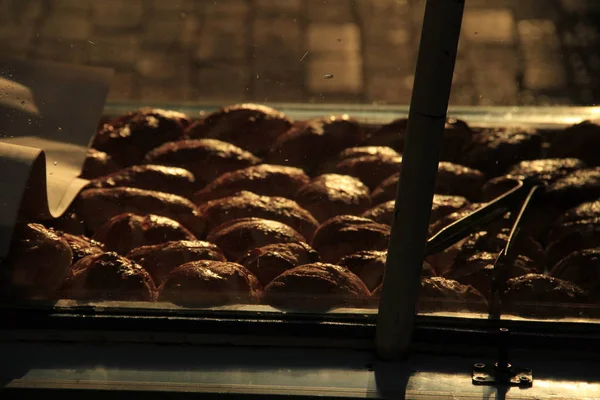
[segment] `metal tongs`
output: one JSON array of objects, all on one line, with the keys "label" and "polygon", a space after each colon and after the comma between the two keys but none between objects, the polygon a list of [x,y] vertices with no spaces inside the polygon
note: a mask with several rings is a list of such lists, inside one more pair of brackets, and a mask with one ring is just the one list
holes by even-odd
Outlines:
[{"label": "metal tongs", "polygon": [[440,252],[444,250],[482,228],[488,223],[523,204],[524,200],[530,198],[530,192],[533,190],[543,186],[537,180],[527,179],[518,181],[517,186],[470,214],[458,220],[439,231],[429,239],[426,248],[426,256],[432,255]]},{"label": "metal tongs", "polygon": [[426,256],[432,255],[441,252],[469,235],[482,229],[486,224],[510,211],[517,209],[520,210],[512,222],[512,227],[506,245],[499,254],[494,264],[494,274],[492,282],[492,289],[489,314],[493,318],[500,318],[500,308],[499,294],[502,290],[508,276],[508,270],[518,255],[514,252],[514,245],[528,209],[532,203],[536,194],[542,192],[545,187],[544,184],[535,179],[519,180],[517,186],[484,206],[441,230],[428,240],[426,251]]}]

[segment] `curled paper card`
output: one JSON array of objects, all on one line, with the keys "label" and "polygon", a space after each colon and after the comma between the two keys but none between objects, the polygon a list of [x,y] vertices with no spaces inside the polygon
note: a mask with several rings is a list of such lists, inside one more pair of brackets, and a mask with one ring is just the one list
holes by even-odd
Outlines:
[{"label": "curled paper card", "polygon": [[58,217],[65,211],[79,191],[86,185],[87,181],[79,178],[88,148],[100,120],[113,71],[105,68],[88,67],[37,61],[0,58],[0,260],[8,254],[14,225],[20,220],[36,220]]}]

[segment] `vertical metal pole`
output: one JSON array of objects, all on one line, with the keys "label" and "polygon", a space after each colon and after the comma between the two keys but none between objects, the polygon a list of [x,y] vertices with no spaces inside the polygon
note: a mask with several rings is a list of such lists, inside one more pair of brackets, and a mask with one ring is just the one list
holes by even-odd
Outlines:
[{"label": "vertical metal pole", "polygon": [[379,356],[388,359],[395,359],[404,355],[410,343],[415,317],[415,307],[419,289],[422,263],[425,252],[435,181],[442,142],[465,0],[427,0],[412,94],[401,175],[399,182],[387,259],[387,264],[377,323],[376,346]]}]

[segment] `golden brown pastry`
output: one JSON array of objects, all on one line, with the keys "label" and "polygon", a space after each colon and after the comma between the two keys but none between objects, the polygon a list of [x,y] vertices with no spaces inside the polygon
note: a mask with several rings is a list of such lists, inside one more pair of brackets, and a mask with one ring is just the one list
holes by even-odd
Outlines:
[{"label": "golden brown pastry", "polygon": [[598,248],[600,247],[600,224],[595,223],[587,226],[582,226],[578,229],[564,235],[558,239],[551,242],[546,248],[547,254],[547,263],[549,270],[563,259],[574,253],[582,250]]},{"label": "golden brown pastry", "polygon": [[[484,296],[471,286],[464,285],[454,280],[441,277],[422,277],[417,304],[417,311],[422,313],[433,312],[466,312],[487,313],[487,302]],[[377,300],[381,297],[382,286],[380,286],[372,293],[372,297]]]},{"label": "golden brown pastry", "polygon": [[113,252],[108,252],[89,256],[82,259],[70,268],[60,290],[61,295],[69,299],[84,300],[108,300],[131,301],[155,301],[157,293],[157,289],[149,273],[139,265]]},{"label": "golden brown pastry", "polygon": [[237,261],[250,250],[270,244],[281,243],[285,243],[304,242],[304,238],[296,231],[287,225],[280,222],[258,218],[243,218],[227,222],[217,227],[208,234],[207,239],[208,241],[216,244],[223,252],[228,260],[233,261]]},{"label": "golden brown pastry", "polygon": [[593,201],[600,198],[600,167],[595,168],[581,169],[573,172],[555,181],[547,187],[543,200],[559,207],[565,210],[583,203]]},{"label": "golden brown pastry", "polygon": [[152,150],[145,155],[144,163],[170,166],[183,168],[190,171],[195,176],[197,187],[201,188],[223,174],[259,164],[261,160],[252,154],[232,144],[213,139],[200,139],[196,140],[183,140],[166,143]]},{"label": "golden brown pastry", "polygon": [[282,273],[297,266],[314,263],[319,261],[319,254],[306,243],[276,243],[251,250],[244,255],[238,262],[255,274],[263,286],[265,286]]},{"label": "golden brown pastry", "polygon": [[367,218],[345,215],[335,217],[324,222],[315,233],[311,244],[319,253],[323,262],[330,263],[338,263],[343,257],[356,252],[366,250],[387,250],[389,238],[390,227],[386,225],[377,223]]},{"label": "golden brown pastry", "polygon": [[115,216],[98,229],[93,236],[93,239],[104,244],[104,248],[108,251],[112,251],[125,256],[132,249],[142,246],[158,244],[166,241],[181,240],[196,240],[195,236],[178,222],[169,218],[150,214],[143,216],[127,213]]},{"label": "golden brown pastry", "polygon": [[565,236],[574,232],[583,232],[594,226],[600,225],[600,200],[596,200],[580,204],[573,208],[567,210],[558,217],[554,222],[551,230],[549,234],[549,240],[552,242],[560,239]]},{"label": "golden brown pastry", "polygon": [[141,163],[145,154],[152,149],[164,143],[182,138],[184,130],[189,122],[188,117],[181,113],[158,109],[144,108],[124,115],[104,125],[99,131],[94,139],[93,147],[110,154],[118,165],[129,166]]},{"label": "golden brown pastry", "polygon": [[519,180],[530,179],[535,179],[542,183],[550,184],[563,177],[575,171],[586,167],[585,163],[579,159],[571,158],[564,158],[562,159],[544,159],[523,161],[509,168],[506,174],[489,180],[482,188],[483,193],[482,197],[484,201],[490,201],[499,196],[505,193],[516,186]]},{"label": "golden brown pastry", "polygon": [[[367,251],[360,251],[344,257],[340,260],[339,265],[347,268],[361,279],[370,291],[374,290],[382,283],[386,264],[387,251],[377,251],[369,250]],[[422,276],[436,276],[435,272],[429,263],[425,260],[423,263]]]},{"label": "golden brown pastry", "polygon": [[348,158],[340,161],[328,171],[335,174],[355,176],[359,179],[371,189],[374,189],[392,174],[399,173],[402,163],[402,156],[397,156],[366,155],[366,156]]},{"label": "golden brown pastry", "polygon": [[270,151],[267,158],[270,163],[300,167],[311,173],[316,171],[321,164],[333,158],[346,148],[359,145],[365,138],[364,134],[358,122],[350,118],[346,115],[342,115],[297,122],[284,134],[279,137],[270,147]]},{"label": "golden brown pastry", "polygon": [[600,160],[598,156],[600,149],[598,138],[600,138],[600,126],[598,120],[587,120],[558,132],[554,136],[549,149],[549,156],[554,158],[571,157],[575,157],[580,159],[590,166],[600,166]]},{"label": "golden brown pastry", "polygon": [[398,157],[402,155],[390,147],[386,146],[360,146],[358,147],[351,147],[344,150],[338,155],[338,161],[339,161],[366,156],[391,157]]},{"label": "golden brown pastry", "polygon": [[[442,150],[440,157],[442,161],[458,162],[463,153],[471,144],[474,133],[464,121],[452,118],[448,118],[445,125],[445,129]],[[379,146],[389,146],[398,151],[403,152],[406,138],[407,118],[401,118],[383,126],[371,134],[366,143],[370,145]]]},{"label": "golden brown pastry", "polygon": [[66,275],[67,271],[72,263],[73,255],[69,244],[54,232],[39,224],[18,224],[14,229],[9,255],[1,264],[1,272],[4,282],[13,287],[6,289],[16,297],[29,298],[43,298],[52,297]]},{"label": "golden brown pastry", "polygon": [[[459,196],[441,195],[435,194],[433,200],[430,219],[430,223],[433,223],[441,218],[458,211],[471,204],[466,198]],[[372,208],[361,215],[363,217],[372,219],[376,222],[391,225],[395,204],[395,200],[391,200],[380,204]]]},{"label": "golden brown pastry", "polygon": [[528,274],[507,280],[506,289],[502,295],[502,302],[503,312],[516,315],[546,318],[558,318],[566,316],[579,316],[581,311],[578,305],[588,302],[589,295],[586,291],[570,282],[550,276],[539,274]]},{"label": "golden brown pastry", "polygon": [[193,203],[185,198],[175,195],[161,192],[132,188],[110,188],[106,189],[90,189],[82,191],[75,200],[74,207],[76,213],[84,222],[88,231],[93,233],[101,226],[113,217],[125,213],[131,213],[139,215],[155,214],[169,218],[181,223],[193,233],[197,232],[199,226],[198,211]]},{"label": "golden brown pastry", "polygon": [[484,129],[473,137],[473,141],[469,149],[465,152],[461,158],[463,164],[482,171],[488,177],[500,176],[507,171],[509,167],[521,161],[538,159],[540,157],[543,140],[538,131],[534,129],[518,127],[511,127],[509,128],[498,128]]},{"label": "golden brown pastry", "polygon": [[76,263],[81,259],[90,255],[99,254],[104,252],[104,245],[99,242],[89,238],[83,235],[74,235],[67,233],[59,231],[54,231],[55,234],[60,237],[67,242],[71,249],[73,257],[72,264]]},{"label": "golden brown pastry", "polygon": [[[442,275],[445,278],[455,280],[462,284],[472,286],[489,299],[491,295],[492,283],[494,276],[494,264],[497,258],[498,254],[483,251],[472,255],[461,261],[461,263],[456,263]],[[508,265],[505,275],[509,278],[513,278],[531,273],[536,273],[540,272],[539,267],[532,260],[519,254],[512,264]]]},{"label": "golden brown pastry", "polygon": [[87,188],[102,188],[129,187],[157,191],[166,193],[170,193],[186,197],[191,196],[197,186],[193,174],[185,169],[158,165],[136,165],[105,176],[92,180]]},{"label": "golden brown pastry", "polygon": [[87,155],[81,173],[81,177],[87,179],[92,179],[107,175],[122,169],[113,160],[111,156],[106,153],[90,147],[87,151]]},{"label": "golden brown pastry", "polygon": [[352,307],[359,307],[364,305],[369,296],[369,291],[362,281],[355,275],[345,268],[335,265],[323,263],[315,263],[297,267],[286,271],[271,281],[265,288],[265,302],[275,307],[294,310],[325,310],[330,308],[347,306]]},{"label": "golden brown pastry", "polygon": [[201,190],[194,194],[194,199],[197,205],[212,200],[233,195],[241,191],[249,191],[260,195],[273,196],[278,196],[293,199],[297,191],[310,180],[308,177],[301,169],[276,165],[262,164],[263,165],[253,166],[232,172],[226,173],[220,176]]},{"label": "golden brown pastry", "polygon": [[[510,228],[503,228],[499,229],[491,229],[484,231],[480,231],[470,235],[463,241],[459,244],[459,250],[454,263],[459,264],[473,255],[483,251],[498,254],[507,244],[510,232]],[[529,258],[534,264],[537,271],[542,272],[545,266],[546,254],[542,246],[531,237],[523,234],[519,234],[512,246],[514,251]]]},{"label": "golden brown pastry", "polygon": [[255,154],[262,154],[268,150],[277,138],[291,127],[291,121],[282,113],[268,106],[253,104],[239,104],[225,107],[193,123],[185,132],[186,137],[194,139],[199,138],[209,138],[218,139],[238,146]]},{"label": "golden brown pastry", "polygon": [[593,248],[574,252],[564,258],[551,270],[550,275],[554,277],[567,281],[578,286],[587,291],[596,299],[600,299],[600,248]]},{"label": "golden brown pastry", "polygon": [[302,235],[306,240],[310,240],[318,226],[317,220],[306,210],[300,207],[295,201],[280,197],[261,196],[247,191],[242,191],[233,196],[221,198],[207,202],[200,207],[200,217],[204,225],[204,231],[208,233],[217,226],[234,219],[253,217],[267,219],[281,222],[290,226]]},{"label": "golden brown pastry", "polygon": [[155,283],[159,286],[164,279],[172,270],[181,265],[194,261],[206,260],[219,261],[226,261],[226,260],[220,249],[215,245],[206,241],[188,240],[179,240],[177,241],[170,241],[154,245],[149,245],[138,247],[127,253],[127,258],[141,265],[150,273]]},{"label": "golden brown pastry", "polygon": [[159,289],[159,301],[165,301],[183,305],[206,306],[216,306],[232,304],[249,304],[258,302],[262,294],[262,288],[256,277],[249,271],[239,264],[228,262],[205,260],[189,262],[174,269],[165,278]]},{"label": "golden brown pastry", "polygon": [[329,174],[325,174],[315,178],[305,185],[297,192],[296,197],[298,203],[312,214],[317,220],[321,222],[338,215],[347,214],[352,214],[356,215],[361,213],[370,206],[369,189],[358,179],[347,175]]},{"label": "golden brown pastry", "polygon": [[[472,201],[476,201],[480,196],[484,178],[481,172],[471,168],[447,162],[439,162],[435,188],[435,193],[449,195],[462,196]],[[395,200],[400,173],[396,173],[381,182],[371,195],[373,204],[379,204],[391,200]]]}]

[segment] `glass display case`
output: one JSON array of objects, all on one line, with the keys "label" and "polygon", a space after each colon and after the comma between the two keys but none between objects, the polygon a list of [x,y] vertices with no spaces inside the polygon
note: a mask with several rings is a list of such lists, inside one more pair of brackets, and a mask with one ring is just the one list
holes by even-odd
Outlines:
[{"label": "glass display case", "polygon": [[[419,282],[407,283],[417,292],[415,325],[406,325],[418,375],[401,364],[383,364],[372,355],[385,268],[403,269],[386,255],[400,243],[389,236],[398,224],[403,158],[410,146],[409,112],[426,2],[419,0],[94,0],[0,0],[0,48],[13,57],[114,69],[109,93],[80,174],[89,181],[59,218],[18,218],[8,255],[2,262],[0,311],[7,322],[0,344],[15,364],[2,366],[7,387],[93,389],[183,392],[197,390],[219,395],[229,386],[231,393],[345,397],[388,397],[411,393],[416,398],[432,398],[434,393],[465,393],[474,399],[482,393],[470,368],[508,346],[497,328],[508,329],[526,368],[544,371],[534,396],[600,397],[600,383],[589,374],[599,332],[600,253],[600,108],[595,106],[600,96],[598,6],[592,1],[512,2],[466,1],[434,191],[405,185],[404,191],[423,191],[432,204]],[[547,374],[544,352],[558,347],[576,375]],[[68,382],[76,364],[87,371],[85,388]],[[456,371],[438,368],[442,358],[470,378],[465,382],[452,378]],[[159,357],[122,364],[151,348]],[[202,375],[175,376],[178,367],[203,371]],[[98,363],[92,367],[77,354],[77,345]],[[28,364],[28,360],[58,359],[66,353],[66,362]],[[312,376],[293,381],[295,367]],[[118,344],[104,354],[100,343]],[[155,347],[158,343],[176,346],[169,351]],[[519,384],[531,386],[531,372]],[[281,347],[281,354],[272,354],[268,347]]]}]

